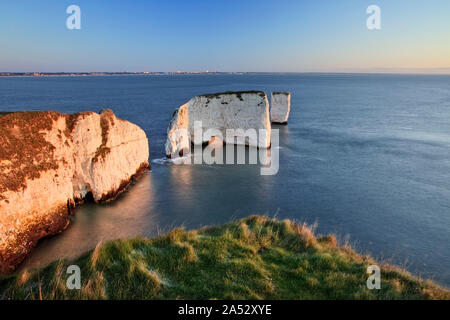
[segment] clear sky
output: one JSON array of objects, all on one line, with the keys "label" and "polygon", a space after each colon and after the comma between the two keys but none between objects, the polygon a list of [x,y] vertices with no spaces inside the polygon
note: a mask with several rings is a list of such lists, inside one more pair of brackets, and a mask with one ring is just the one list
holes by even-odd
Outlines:
[{"label": "clear sky", "polygon": [[[201,0],[165,1],[133,0],[124,1],[108,0],[0,0],[0,71],[197,71],[250,71],[283,72],[369,70],[373,68],[450,68],[450,0],[444,0],[273,0]],[[376,3],[381,9],[381,30],[371,31],[366,28],[366,7]],[[76,3],[81,9],[81,30],[67,30],[66,25],[66,7]]]}]

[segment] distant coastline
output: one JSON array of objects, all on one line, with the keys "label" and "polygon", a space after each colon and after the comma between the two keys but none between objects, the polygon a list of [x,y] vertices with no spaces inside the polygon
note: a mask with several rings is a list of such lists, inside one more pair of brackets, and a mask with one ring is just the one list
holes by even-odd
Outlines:
[{"label": "distant coastline", "polygon": [[171,75],[194,74],[246,74],[246,72],[208,72],[210,71],[202,72],[192,72],[178,71],[176,72],[0,72],[0,77],[38,77],[61,76],[107,76],[130,75]]},{"label": "distant coastline", "polygon": [[381,69],[356,69],[324,71],[283,72],[254,72],[214,71],[175,71],[171,72],[167,71],[145,72],[129,72],[125,71],[121,72],[0,72],[0,77],[50,77],[54,76],[58,77],[65,76],[69,77],[92,76],[117,76],[140,75],[144,76],[173,75],[243,75],[286,74],[306,74],[329,75],[333,74],[342,75],[351,75],[355,74],[362,75],[366,74],[381,75],[450,75],[450,68],[424,69],[417,68],[415,69],[394,69],[385,68]]}]

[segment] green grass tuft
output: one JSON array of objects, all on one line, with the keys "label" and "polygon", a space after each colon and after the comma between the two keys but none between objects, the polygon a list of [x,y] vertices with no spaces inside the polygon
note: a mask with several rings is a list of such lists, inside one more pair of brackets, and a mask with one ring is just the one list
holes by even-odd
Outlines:
[{"label": "green grass tuft", "polygon": [[[163,236],[152,239],[138,238],[127,240],[118,240],[99,245],[92,251],[73,261],[57,261],[42,269],[25,271],[0,278],[0,298],[5,299],[450,299],[450,292],[429,281],[423,281],[396,267],[381,265],[381,290],[370,290],[366,288],[367,266],[376,263],[372,258],[358,254],[348,246],[338,246],[335,236],[315,237],[312,229],[305,225],[286,220],[280,221],[259,216],[252,216],[247,218],[220,226],[209,227],[194,231],[175,229]],[[81,268],[82,290],[67,290],[66,285],[66,268],[72,264],[76,264]]]}]

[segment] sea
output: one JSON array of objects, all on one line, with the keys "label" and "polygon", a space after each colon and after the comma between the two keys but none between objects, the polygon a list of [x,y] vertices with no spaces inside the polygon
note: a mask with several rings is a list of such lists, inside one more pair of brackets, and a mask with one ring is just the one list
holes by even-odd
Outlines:
[{"label": "sea", "polygon": [[[51,110],[68,113],[109,108],[119,117],[139,125],[146,133],[149,140],[151,172],[147,173],[115,201],[100,205],[88,203],[78,207],[67,230],[59,235],[42,240],[20,268],[41,266],[61,258],[74,258],[108,240],[140,236],[153,237],[177,227],[189,229],[218,224],[256,214],[283,219],[287,218],[316,225],[316,234],[336,233],[341,244],[350,243],[359,253],[370,254],[381,263],[391,263],[405,268],[415,275],[430,279],[450,288],[450,75],[333,74],[183,74],[175,75],[69,76],[55,77],[0,77],[0,111]],[[292,95],[290,116],[288,126],[273,126],[279,133],[279,172],[274,175],[260,175],[260,164],[209,165],[205,164],[176,164],[163,160],[167,126],[175,109],[198,94],[240,90],[263,90],[270,96],[271,91],[289,91]]]}]

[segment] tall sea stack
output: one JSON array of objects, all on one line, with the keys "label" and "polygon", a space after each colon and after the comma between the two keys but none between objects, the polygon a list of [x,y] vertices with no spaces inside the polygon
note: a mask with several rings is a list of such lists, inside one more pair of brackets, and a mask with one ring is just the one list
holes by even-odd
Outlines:
[{"label": "tall sea stack", "polygon": [[[267,95],[261,91],[242,91],[240,92],[227,92],[201,95],[193,98],[179,108],[175,110],[171,121],[167,130],[167,138],[165,146],[167,157],[174,158],[185,155],[190,152],[191,144],[201,144],[210,142],[208,137],[200,136],[197,142],[194,138],[195,122],[201,122],[203,131],[212,130],[217,130],[226,144],[242,144],[254,147],[263,148],[269,148],[271,144],[270,136],[271,134],[271,127]],[[258,137],[248,135],[248,130],[254,130],[258,132]],[[227,129],[229,133],[233,129],[233,135],[227,134]]]},{"label": "tall sea stack", "polygon": [[272,92],[271,101],[271,108],[270,110],[271,122],[277,124],[287,124],[289,116],[290,110],[291,94],[288,92]]}]

